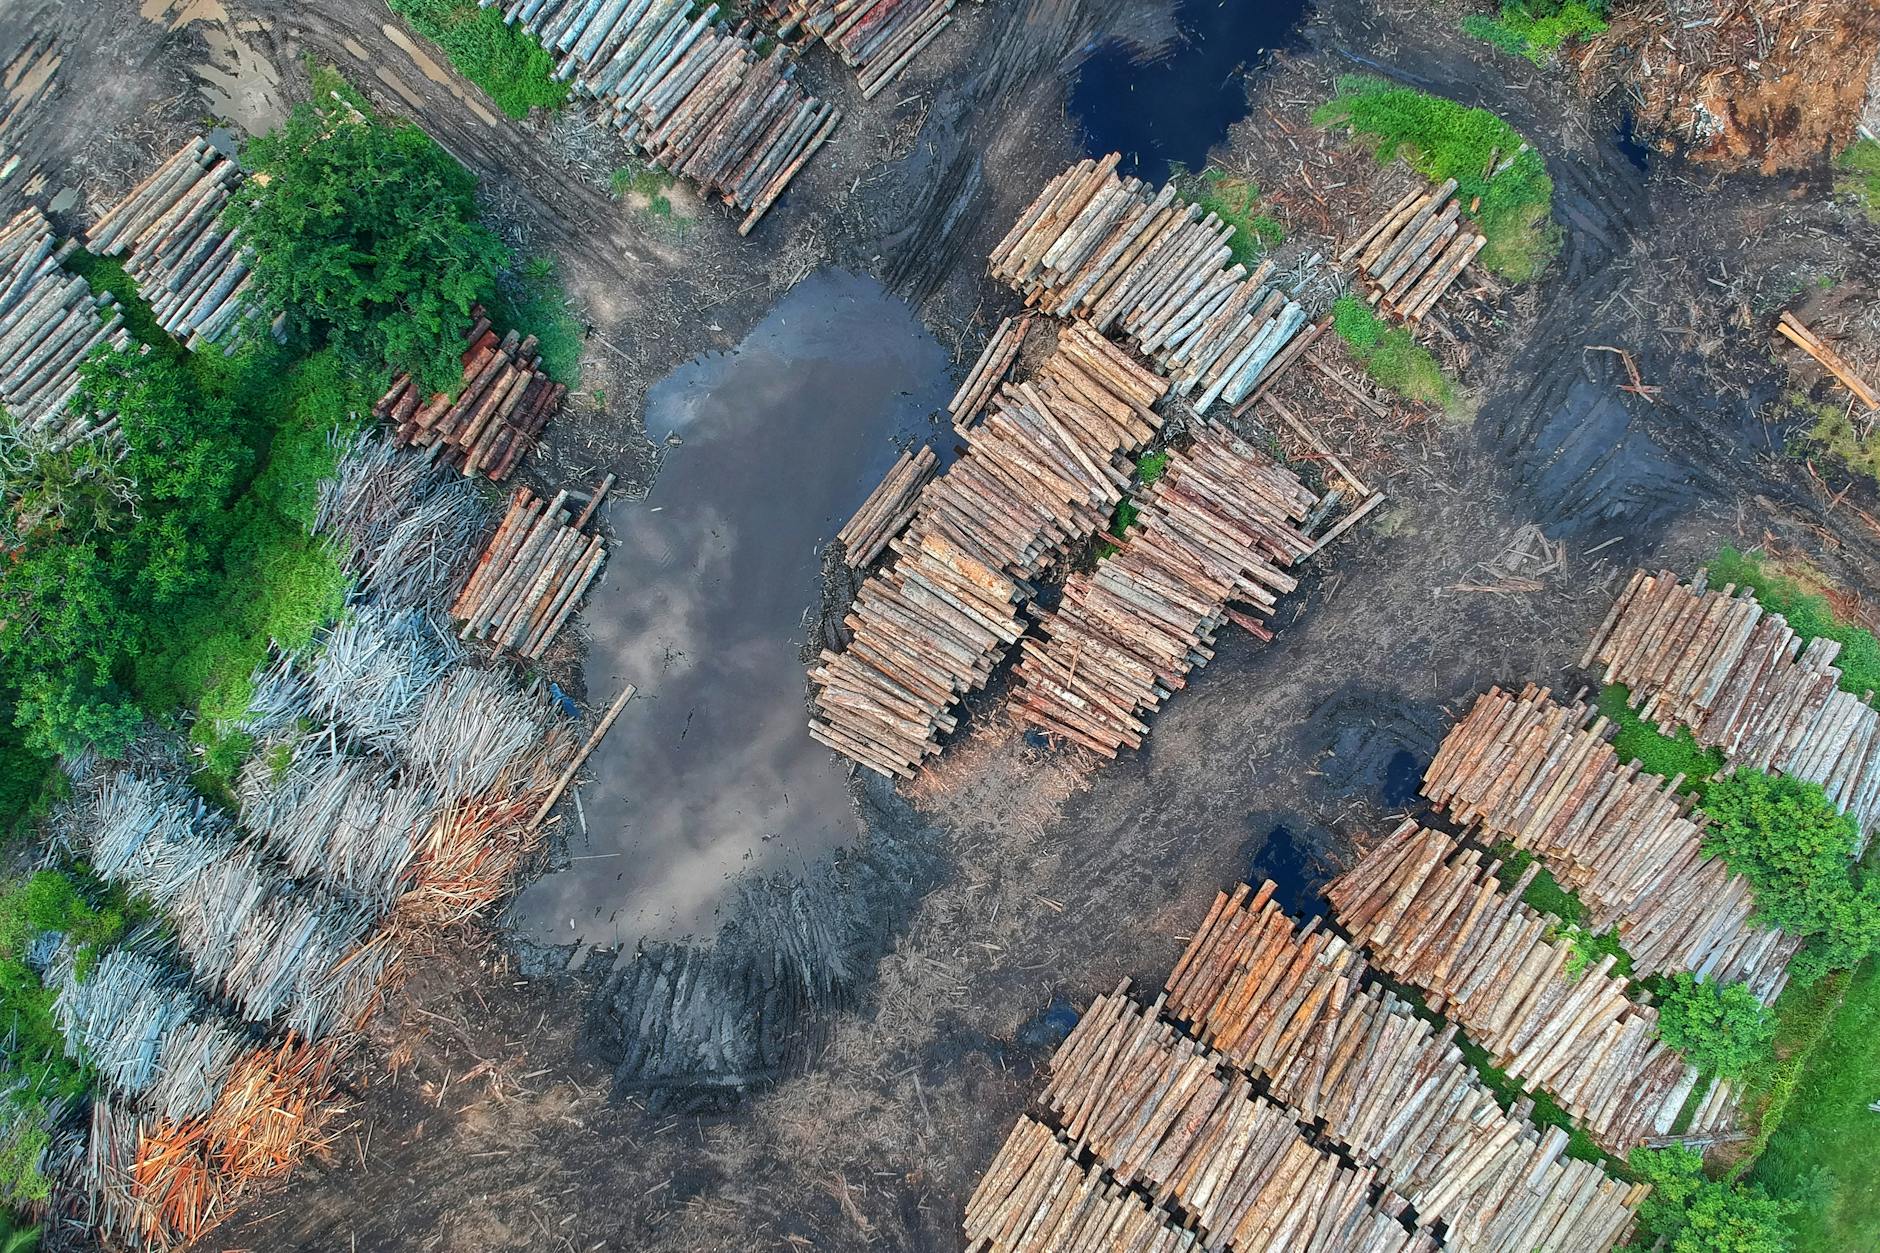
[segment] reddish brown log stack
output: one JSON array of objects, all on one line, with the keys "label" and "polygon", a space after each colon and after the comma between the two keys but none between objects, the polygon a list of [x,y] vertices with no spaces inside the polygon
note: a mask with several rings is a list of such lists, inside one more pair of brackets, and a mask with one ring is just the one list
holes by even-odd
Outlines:
[{"label": "reddish brown log stack", "polygon": [[1820,784],[1836,807],[1853,819],[1861,835],[1853,855],[1860,856],[1880,822],[1880,716],[1865,698],[1840,689],[1839,642],[1819,636],[1804,643],[1781,615],[1767,612],[1745,589],[1709,590],[1703,573],[1687,588],[1669,571],[1653,575],[1637,570],[1589,645],[1581,665],[1604,664],[1603,682],[1627,685],[1642,716],[1669,732],[1686,725],[1700,744],[1720,748],[1732,764],[1785,774]]},{"label": "reddish brown log stack", "polygon": [[1485,236],[1461,222],[1461,204],[1453,198],[1458,186],[1453,178],[1431,189],[1411,191],[1339,255],[1340,263],[1353,264],[1370,302],[1408,321],[1418,321],[1455,282],[1487,242]]},{"label": "reddish brown log stack", "polygon": [[65,420],[65,407],[78,386],[78,368],[95,348],[106,344],[123,351],[132,341],[114,297],[94,295],[85,280],[61,268],[60,261],[70,249],[57,246],[51,223],[36,208],[26,208],[0,229],[0,406],[8,410],[16,430],[61,450],[85,437],[115,429],[110,417]]},{"label": "reddish brown log stack", "polygon": [[1185,684],[1187,672],[1211,659],[1214,634],[1230,619],[1267,640],[1272,636],[1257,618],[1228,607],[1237,601],[1266,616],[1297,583],[1284,569],[1314,548],[1297,526],[1319,501],[1296,476],[1226,427],[1203,422],[1192,446],[1171,453],[1162,477],[1138,494],[1139,520],[1120,541],[1122,549],[1066,583],[1060,608],[1042,618],[1043,639],[1027,638],[1016,670],[1015,711],[1027,722],[1111,758],[1123,747],[1139,748],[1148,729],[1142,717]]},{"label": "reddish brown log stack", "polygon": [[1002,653],[1024,633],[1016,608],[1031,594],[1030,581],[1069,548],[1104,527],[1130,476],[1121,455],[1141,448],[1160,426],[1152,405],[1166,389],[1161,380],[1086,327],[1063,328],[1056,347],[1029,382],[1004,387],[984,422],[967,433],[967,450],[947,471],[924,487],[908,532],[888,545],[896,561],[866,581],[846,622],[854,637],[844,652],[825,651],[811,677],[818,714],[809,727],[817,740],[883,774],[910,777],[956,722],[949,710],[962,695],[985,684]]},{"label": "reddish brown log stack", "polygon": [[481,474],[495,481],[505,480],[534,444],[566,394],[565,386],[552,380],[541,368],[535,336],[522,338],[513,330],[498,338],[484,310],[474,309],[476,320],[466,335],[471,347],[463,354],[463,386],[455,399],[440,391],[425,399],[420,385],[410,375],[401,375],[374,408],[374,415],[392,423],[397,444],[434,449],[467,476]]},{"label": "reddish brown log stack", "polygon": [[788,40],[801,31],[821,39],[856,71],[865,99],[872,99],[907,67],[917,55],[951,23],[956,0],[764,0],[760,12],[778,25],[778,37]]},{"label": "reddish brown log stack", "polygon": [[567,509],[568,493],[562,492],[546,504],[525,488],[512,492],[509,510],[485,548],[466,585],[450,609],[451,617],[464,623],[462,637],[482,639],[531,659],[538,659],[566,622],[605,561],[605,550],[600,536],[586,534],[582,528],[592,515],[592,503],[572,523]]},{"label": "reddish brown log stack", "polygon": [[1549,940],[1559,921],[1528,908],[1519,897],[1541,868],[1535,863],[1506,891],[1477,851],[1463,848],[1447,835],[1407,821],[1326,890],[1340,921],[1384,972],[1427,990],[1432,1010],[1451,1013],[1476,1042],[1489,1050],[1497,1068],[1549,1091],[1607,1149],[1621,1154],[1669,1126],[1698,1076],[1657,1038],[1657,1011],[1631,1001],[1629,981],[1611,974],[1612,955],[1575,974],[1575,950],[1568,940]]},{"label": "reddish brown log stack", "polygon": [[1745,982],[1765,1003],[1773,1002],[1787,981],[1786,964],[1800,947],[1799,940],[1754,924],[1755,903],[1747,881],[1704,852],[1701,815],[1691,816],[1673,781],[1640,772],[1637,762],[1624,766],[1604,735],[1606,724],[1580,703],[1562,707],[1531,683],[1518,698],[1495,687],[1481,697],[1444,740],[1425,775],[1424,792],[1460,823],[1479,825],[1492,842],[1508,841],[1537,855],[1588,907],[1587,925],[1597,932],[1616,927],[1638,970],[1650,973],[1694,972],[1702,977]]},{"label": "reddish brown log stack", "polygon": [[884,479],[838,533],[837,539],[843,544],[847,565],[859,569],[868,566],[880,555],[890,541],[899,535],[914,515],[921,490],[936,474],[937,456],[930,446],[923,445],[916,453],[903,453]]}]

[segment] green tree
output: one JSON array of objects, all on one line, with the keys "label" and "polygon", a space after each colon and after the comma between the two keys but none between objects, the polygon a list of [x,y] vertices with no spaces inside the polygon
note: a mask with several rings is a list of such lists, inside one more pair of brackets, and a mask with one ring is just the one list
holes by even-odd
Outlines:
[{"label": "green tree", "polygon": [[1658,1031],[1661,1038],[1706,1074],[1738,1080],[1768,1056],[1774,1032],[1773,1016],[1744,983],[1699,979],[1684,971],[1673,976],[1658,1008]]},{"label": "green tree", "polygon": [[1759,1186],[1733,1185],[1705,1177],[1702,1156],[1689,1148],[1676,1146],[1662,1150],[1634,1149],[1627,1161],[1634,1173],[1654,1188],[1639,1208],[1637,1230],[1630,1250],[1650,1250],[1660,1239],[1668,1253],[1791,1253],[1792,1245],[1786,1223],[1795,1205],[1771,1197]]},{"label": "green tree", "polygon": [[317,347],[332,346],[356,366],[410,371],[432,389],[452,389],[460,380],[459,355],[472,304],[489,295],[508,256],[500,241],[476,221],[475,178],[417,128],[407,123],[379,121],[343,102],[329,99],[298,107],[281,128],[249,142],[244,159],[259,175],[227,210],[226,221],[240,228],[252,249],[255,280],[269,307],[285,311],[291,327]]}]

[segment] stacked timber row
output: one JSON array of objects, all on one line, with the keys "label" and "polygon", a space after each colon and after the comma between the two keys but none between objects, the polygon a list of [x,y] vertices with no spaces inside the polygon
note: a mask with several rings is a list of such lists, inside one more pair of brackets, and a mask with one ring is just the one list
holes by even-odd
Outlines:
[{"label": "stacked timber row", "polygon": [[956,430],[963,435],[978,417],[1007,376],[1018,356],[1033,319],[1032,314],[1004,318],[968,375],[949,403],[949,415]]},{"label": "stacked timber row", "polygon": [[1142,717],[1184,685],[1187,672],[1211,659],[1214,634],[1225,621],[1235,621],[1265,640],[1272,636],[1258,618],[1228,607],[1238,601],[1267,616],[1298,582],[1285,569],[1312,549],[1312,543],[1297,527],[1319,501],[1294,475],[1226,427],[1203,422],[1191,447],[1171,453],[1162,477],[1138,495],[1139,520],[1121,540],[1121,551],[1066,582],[1060,607],[1042,618],[1042,639],[1027,637],[1016,671],[1015,708],[1023,720],[1111,758],[1123,747],[1139,748],[1148,728]]},{"label": "stacked timber row", "polygon": [[1481,854],[1410,820],[1328,887],[1327,894],[1342,924],[1384,973],[1426,989],[1432,1010],[1449,1011],[1501,1070],[1550,1092],[1607,1149],[1622,1154],[1670,1125],[1697,1079],[1697,1072],[1657,1038],[1657,1011],[1630,1000],[1631,984],[1609,972],[1616,959],[1608,954],[1590,969],[1578,970],[1572,942],[1549,939],[1559,921],[1528,908],[1519,897],[1541,868],[1536,861],[1509,890],[1494,877],[1500,863],[1483,864]]},{"label": "stacked timber row", "polygon": [[120,257],[163,329],[193,349],[227,340],[249,309],[253,282],[237,232],[223,228],[219,216],[243,177],[238,165],[199,136],[176,153],[86,233],[87,248],[98,255]]},{"label": "stacked timber row", "polygon": [[1222,893],[1165,984],[1166,1013],[1190,1024],[1195,1036],[1257,1079],[1301,1122],[1315,1125],[1360,1163],[1379,1167],[1384,1184],[1412,1202],[1422,1225],[1446,1224],[1448,1248],[1488,1251],[1545,1247],[1563,1253],[1603,1253],[1622,1240],[1645,1189],[1619,1186],[1594,1165],[1563,1156],[1568,1137],[1556,1128],[1540,1135],[1527,1119],[1528,1101],[1505,1112],[1459,1053],[1454,1024],[1438,1029],[1391,991],[1363,983],[1360,956],[1315,919],[1299,930],[1271,899],[1274,885],[1268,881],[1256,892],[1243,885],[1231,897]]},{"label": "stacked timber row", "polygon": [[1105,1178],[1101,1167],[1081,1165],[1071,1147],[1043,1123],[1022,1116],[966,1205],[964,1228],[968,1253],[1105,1253],[1109,1250],[1129,1250],[1133,1253],[1185,1253],[1202,1248],[1194,1233],[1176,1227],[1145,1198]]},{"label": "stacked timber row", "polygon": [[1672,782],[1623,764],[1603,735],[1607,725],[1580,702],[1562,707],[1531,683],[1518,697],[1493,687],[1448,734],[1425,775],[1424,793],[1462,825],[1479,825],[1493,843],[1507,841],[1540,857],[1589,907],[1588,925],[1597,932],[1616,927],[1637,968],[1648,973],[1690,972],[1706,978],[1745,982],[1764,1003],[1772,1003],[1787,981],[1786,967],[1801,942],[1754,923],[1755,903],[1747,881],[1704,852],[1701,815],[1693,816]]},{"label": "stacked timber row", "polygon": [[501,3],[505,21],[522,23],[559,61],[556,76],[599,103],[611,124],[658,168],[692,181],[745,213],[739,234],[748,233],[836,128],[841,111],[805,92],[795,81],[794,54],[780,44],[765,56],[756,47],[757,28],[747,20],[734,29],[718,18],[715,2],[695,14],[691,0],[478,0],[484,8]]},{"label": "stacked timber row", "polygon": [[565,490],[546,504],[524,487],[512,492],[508,511],[479,558],[468,580],[449,611],[452,618],[462,621],[461,638],[485,640],[530,660],[538,659],[572,613],[604,562],[605,550],[601,536],[585,532],[602,492],[597,491],[578,515],[571,517]]},{"label": "stacked timber row", "polygon": [[1353,265],[1370,302],[1407,321],[1417,321],[1426,314],[1459,277],[1488,241],[1479,231],[1466,227],[1460,219],[1461,205],[1454,197],[1458,183],[1452,178],[1427,191],[1412,190],[1338,256],[1339,263]]},{"label": "stacked timber row", "polygon": [[79,366],[99,345],[128,350],[131,340],[113,296],[94,296],[85,280],[62,269],[60,261],[70,248],[58,248],[50,222],[35,208],[26,208],[0,229],[0,404],[11,416],[14,431],[62,450],[88,435],[107,433],[116,426],[113,418],[64,418],[66,406],[79,385]]},{"label": "stacked timber row", "polygon": [[891,82],[951,23],[956,0],[762,0],[759,13],[778,25],[778,37],[789,40],[801,32],[820,38],[848,65],[856,69],[865,100],[871,99]]},{"label": "stacked timber row", "polygon": [[455,399],[443,391],[425,398],[419,384],[410,375],[401,375],[374,407],[375,416],[392,423],[398,445],[430,448],[468,476],[481,474],[495,481],[503,481],[538,440],[549,419],[557,412],[567,390],[542,369],[534,335],[522,339],[514,329],[499,338],[481,306],[474,308],[475,321],[465,336],[470,345],[463,355],[462,387]]},{"label": "stacked timber row", "polygon": [[843,545],[847,564],[856,570],[870,565],[903,530],[914,515],[921,491],[937,472],[937,456],[930,446],[923,445],[917,453],[903,453],[886,476],[839,532],[837,538]]},{"label": "stacked timber row", "polygon": [[1624,683],[1638,702],[1639,713],[1668,732],[1686,725],[1700,744],[1719,748],[1733,764],[1788,775],[1821,785],[1836,807],[1853,819],[1861,835],[1853,855],[1860,856],[1880,822],[1880,716],[1871,705],[1872,692],[1861,697],[1840,688],[1839,642],[1819,636],[1805,643],[1782,615],[1766,612],[1746,589],[1709,590],[1703,572],[1687,587],[1668,571],[1653,575],[1637,570],[1587,648],[1581,665],[1604,664],[1604,681]]},{"label": "stacked timber row", "polygon": [[1218,398],[1237,405],[1279,366],[1281,352],[1308,321],[1304,310],[1283,292],[1264,283],[1272,264],[1263,262],[1251,276],[1239,262],[1229,265],[1234,227],[1178,198],[1172,184],[1155,193],[1139,180],[1117,178],[1118,153],[1098,161],[1086,160],[1050,182],[991,255],[991,275],[1024,293],[1027,303],[1058,316],[1088,319],[1100,332],[1119,331],[1170,375],[1175,395],[1193,395],[1193,409],[1204,413]]},{"label": "stacked timber row", "polygon": [[1087,327],[1069,326],[1031,381],[1003,387],[985,420],[966,434],[966,453],[924,488],[908,532],[888,545],[897,560],[865,582],[845,623],[854,634],[845,652],[824,651],[811,679],[818,715],[809,726],[815,739],[885,775],[910,776],[956,724],[950,709],[961,696],[984,685],[1002,654],[1025,632],[1017,607],[1032,594],[1031,581],[1059,556],[1105,526],[1130,477],[1126,455],[1143,447],[1161,424],[1151,405],[1164,394],[1165,383]]}]

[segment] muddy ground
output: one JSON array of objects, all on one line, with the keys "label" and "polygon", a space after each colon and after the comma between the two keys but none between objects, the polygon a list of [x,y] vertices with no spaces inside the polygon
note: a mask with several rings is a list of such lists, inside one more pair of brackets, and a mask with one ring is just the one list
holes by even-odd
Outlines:
[{"label": "muddy ground", "polygon": [[[1275,190],[1299,244],[1394,194],[1369,166],[1328,151],[1304,120],[1338,73],[1365,68],[1502,112],[1547,156],[1566,238],[1560,263],[1531,289],[1485,282],[1436,329],[1441,351],[1463,369],[1475,416],[1356,422],[1306,383],[1298,398],[1389,495],[1388,507],[1310,570],[1270,646],[1230,633],[1214,663],[1158,717],[1148,751],[1105,768],[1025,746],[1002,725],[996,689],[976,702],[973,738],[953,748],[914,801],[867,778],[855,783],[874,835],[834,875],[866,947],[841,1010],[814,1023],[787,1079],[728,1113],[652,1114],[639,1094],[611,1100],[610,1060],[592,1020],[593,978],[527,979],[497,938],[461,935],[409,960],[410,979],[374,1027],[375,1061],[347,1094],[327,1155],[235,1213],[203,1249],[954,1249],[963,1199],[1036,1085],[1033,1074],[1073,1006],[1127,978],[1156,987],[1218,887],[1272,868],[1276,824],[1303,839],[1308,874],[1322,877],[1393,810],[1392,759],[1428,757],[1449,716],[1486,684],[1531,679],[1577,689],[1573,660],[1633,562],[1688,570],[1723,542],[1795,547],[1855,586],[1872,586],[1880,539],[1871,492],[1788,438],[1769,405],[1789,385],[1764,336],[1769,315],[1822,276],[1874,290],[1875,234],[1827,199],[1820,177],[1719,176],[1656,154],[1642,171],[1616,144],[1617,103],[1460,38],[1446,4],[1327,0],[1293,50],[1249,80],[1255,109],[1216,155]],[[732,345],[788,285],[825,263],[876,275],[903,294],[963,363],[1013,301],[983,279],[983,256],[1044,178],[1078,155],[1078,132],[1062,110],[1068,59],[1127,11],[1137,37],[1153,44],[1167,16],[1121,0],[1005,0],[973,7],[899,85],[867,105],[829,57],[810,56],[805,72],[851,109],[841,131],[749,241],[708,205],[680,230],[619,205],[603,186],[614,156],[580,128],[501,124],[443,69],[432,75],[392,39],[376,0],[179,4],[64,4],[15,0],[0,19],[0,59],[54,32],[60,85],[15,107],[0,136],[33,172],[0,184],[0,205],[74,186],[93,207],[109,201],[114,178],[202,125],[201,65],[246,65],[252,91],[221,94],[257,124],[305,91],[304,56],[335,62],[389,112],[411,115],[477,172],[516,246],[555,259],[592,335],[576,410],[559,420],[531,474],[558,484],[612,469],[643,486],[657,467],[637,414],[647,385],[697,352]],[[1338,167],[1370,171],[1366,190],[1313,191]],[[1646,390],[1632,391],[1620,356],[1629,352]]]}]

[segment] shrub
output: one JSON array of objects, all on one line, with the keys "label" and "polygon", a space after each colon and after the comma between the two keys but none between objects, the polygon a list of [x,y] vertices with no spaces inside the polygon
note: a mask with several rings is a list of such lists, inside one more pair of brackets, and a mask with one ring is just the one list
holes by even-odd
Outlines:
[{"label": "shrub", "polygon": [[1387,325],[1363,299],[1347,295],[1334,303],[1332,328],[1348,343],[1353,356],[1378,383],[1413,400],[1448,407],[1455,402],[1455,389],[1432,354],[1415,341],[1407,329]]},{"label": "shrub", "polygon": [[568,300],[552,259],[534,258],[501,277],[490,312],[497,325],[536,335],[543,369],[553,378],[571,388],[577,383],[585,344],[584,326],[569,309]]},{"label": "shrub", "polygon": [[1689,728],[1679,727],[1675,735],[1668,736],[1632,710],[1629,690],[1622,684],[1610,684],[1603,688],[1596,701],[1597,710],[1617,728],[1611,742],[1621,762],[1639,761],[1645,771],[1669,779],[1684,775],[1680,790],[1702,797],[1710,779],[1723,769],[1724,761],[1721,749],[1698,746]]},{"label": "shrub", "polygon": [[1820,637],[1838,641],[1843,645],[1835,662],[1842,672],[1839,687],[1857,696],[1880,690],[1880,641],[1868,630],[1839,621],[1826,598],[1803,587],[1800,583],[1769,569],[1759,555],[1725,547],[1707,566],[1711,586],[1719,588],[1729,583],[1748,588],[1765,610],[1781,614],[1804,642]]},{"label": "shrub", "polygon": [[1461,24],[1464,31],[1473,37],[1485,40],[1504,52],[1524,57],[1540,67],[1548,64],[1556,50],[1571,38],[1594,35],[1606,31],[1607,0],[1511,0],[1501,6],[1498,16],[1472,14],[1465,17]]},{"label": "shrub", "polygon": [[1738,1081],[1767,1058],[1773,1038],[1774,1020],[1769,1011],[1744,983],[1699,979],[1683,971],[1673,976],[1658,1008],[1658,1036],[1704,1073]]},{"label": "shrub", "polygon": [[1835,183],[1837,193],[1853,200],[1863,208],[1870,221],[1880,224],[1880,142],[1866,138],[1860,138],[1842,154],[1835,166],[1841,175]]},{"label": "shrub", "polygon": [[1789,1253],[1792,1247],[1786,1225],[1794,1204],[1774,1199],[1758,1186],[1734,1185],[1706,1178],[1701,1155],[1689,1148],[1678,1146],[1664,1149],[1634,1149],[1627,1160],[1632,1172],[1654,1189],[1639,1206],[1637,1228],[1631,1250],[1661,1248],[1668,1253]]},{"label": "shrub", "polygon": [[526,118],[533,107],[560,108],[569,96],[569,85],[553,79],[554,62],[537,37],[518,25],[505,24],[500,8],[480,8],[474,0],[388,0],[389,6],[427,38],[438,44],[461,73],[486,91],[499,108],[514,118]]},{"label": "shrub", "polygon": [[1435,181],[1455,177],[1463,213],[1478,224],[1488,242],[1479,256],[1485,266],[1514,280],[1525,281],[1538,276],[1558,250],[1560,234],[1551,217],[1552,181],[1539,154],[1523,147],[1521,136],[1493,113],[1366,76],[1344,76],[1338,82],[1337,95],[1313,115],[1319,125],[1346,125],[1375,139],[1375,156],[1383,164],[1402,154],[1416,170]]}]

